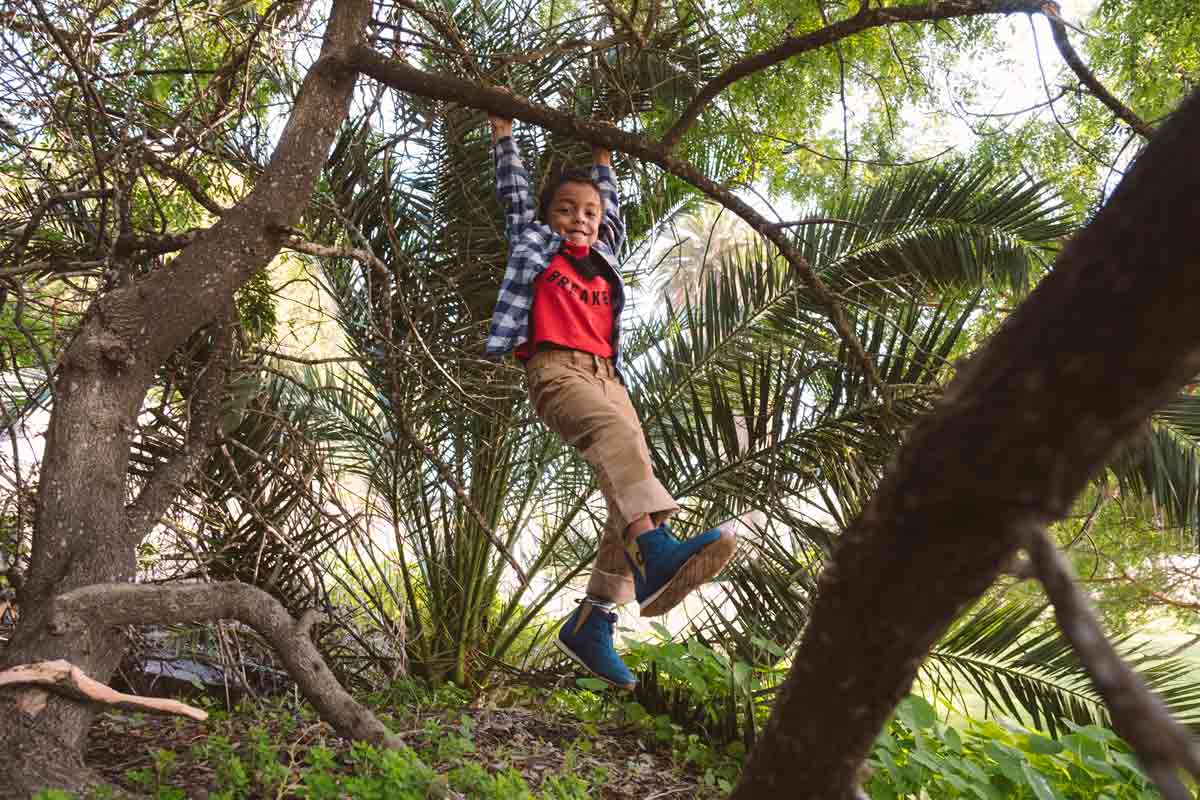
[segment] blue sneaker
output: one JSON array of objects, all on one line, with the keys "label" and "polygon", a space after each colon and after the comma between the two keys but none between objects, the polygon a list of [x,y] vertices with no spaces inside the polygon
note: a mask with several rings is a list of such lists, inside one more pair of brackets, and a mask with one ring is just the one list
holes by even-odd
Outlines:
[{"label": "blue sneaker", "polygon": [[736,538],[732,532],[717,527],[681,543],[672,534],[665,523],[638,536],[626,549],[626,557],[633,571],[635,594],[639,604],[641,616],[656,616],[666,613],[680,602],[690,592],[719,573],[732,557],[736,549]]},{"label": "blue sneaker", "polygon": [[636,685],[636,678],[619,657],[613,644],[613,629],[618,615],[586,601],[582,601],[562,626],[555,641],[558,648],[594,676],[618,688],[631,689]]}]

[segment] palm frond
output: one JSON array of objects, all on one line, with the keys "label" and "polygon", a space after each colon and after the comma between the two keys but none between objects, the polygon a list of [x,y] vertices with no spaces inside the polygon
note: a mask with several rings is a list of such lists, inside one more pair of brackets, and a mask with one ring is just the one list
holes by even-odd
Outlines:
[{"label": "palm frond", "polygon": [[1149,501],[1165,526],[1200,532],[1200,396],[1180,395],[1152,414],[1145,435],[1120,453],[1109,466],[1109,471],[1116,477],[1123,494]]},{"label": "palm frond", "polygon": [[[1055,625],[1038,630],[1035,624],[1045,610],[1045,605],[1023,601],[1012,601],[982,606],[961,618],[932,650],[917,679],[933,692],[959,701],[959,708],[965,707],[972,694],[982,702],[984,715],[1007,715],[1056,736],[1065,719],[1077,724],[1093,724],[1112,727],[1108,711],[1069,642]],[[1200,684],[1194,680],[1194,667],[1187,661],[1158,652],[1125,636],[1115,641],[1119,653],[1163,700],[1176,718],[1193,730],[1200,730]]]},{"label": "palm frond", "polygon": [[988,285],[1025,293],[1039,268],[1047,265],[1060,243],[1076,226],[1067,206],[1048,186],[1022,176],[1003,174],[987,162],[962,161],[948,166],[923,166],[896,172],[870,190],[843,195],[826,208],[814,209],[813,217],[832,220],[795,229],[801,250],[834,288],[853,297],[874,296],[895,292],[918,298],[930,289],[959,291]]}]

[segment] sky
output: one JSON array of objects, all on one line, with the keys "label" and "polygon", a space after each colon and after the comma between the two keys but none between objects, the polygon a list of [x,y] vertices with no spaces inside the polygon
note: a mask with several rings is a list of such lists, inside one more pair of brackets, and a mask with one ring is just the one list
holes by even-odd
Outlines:
[{"label": "sky", "polygon": [[[1038,63],[1038,53],[1048,84],[1054,86],[1056,77],[1066,66],[1052,38],[1048,21],[1040,15],[1013,14],[999,22],[1000,38],[1008,44],[1006,58],[998,61],[965,58],[963,68],[979,81],[982,93],[966,108],[975,113],[997,114],[1025,109],[1045,101],[1046,93]],[[926,127],[933,135],[938,149],[951,145],[962,147],[969,146],[974,136],[965,121],[948,117],[930,120]],[[1061,0],[1061,14],[1066,21],[1086,30],[1086,20],[1100,0]],[[1081,50],[1083,36],[1074,30],[1067,33],[1077,50]]]}]

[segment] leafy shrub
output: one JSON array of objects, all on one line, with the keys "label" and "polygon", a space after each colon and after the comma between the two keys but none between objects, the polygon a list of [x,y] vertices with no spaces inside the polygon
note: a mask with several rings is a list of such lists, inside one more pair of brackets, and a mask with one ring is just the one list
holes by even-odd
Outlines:
[{"label": "leafy shrub", "polygon": [[[673,641],[669,632],[662,624],[652,623],[657,641],[625,641],[628,651],[625,661],[638,675],[639,681],[635,693],[636,700],[652,715],[666,714],[672,722],[688,732],[699,734],[709,743],[722,745],[741,739],[747,747],[752,746],[756,732],[769,713],[771,696],[763,697],[762,690],[775,687],[784,675],[783,669],[758,667],[734,658],[695,639],[682,643]],[[762,646],[772,648],[780,657],[784,653],[773,643],[757,640]]]},{"label": "leafy shrub", "polygon": [[872,800],[889,800],[912,797],[930,798],[977,798],[985,800],[1144,800],[1160,797],[1126,746],[1112,731],[1092,725],[1082,726],[1064,722],[1071,732],[1054,740],[1019,725],[967,719],[961,729],[938,721],[932,707],[922,698],[911,696],[902,701],[890,726],[881,733],[869,762],[874,771],[865,788]]}]

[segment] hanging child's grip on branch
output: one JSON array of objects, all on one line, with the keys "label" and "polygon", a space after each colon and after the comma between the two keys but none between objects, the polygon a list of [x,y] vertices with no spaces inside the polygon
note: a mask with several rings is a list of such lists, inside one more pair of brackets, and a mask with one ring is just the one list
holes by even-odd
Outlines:
[{"label": "hanging child's grip on branch", "polygon": [[503,138],[512,134],[512,127],[513,123],[511,119],[494,116],[489,114],[488,117],[491,127],[493,143]]},{"label": "hanging child's grip on branch", "polygon": [[[500,117],[489,114],[488,118],[491,129],[493,143],[497,142],[505,137],[512,135],[513,121],[509,118]],[[592,163],[612,168],[610,152],[607,148],[597,145],[592,145]]]}]

